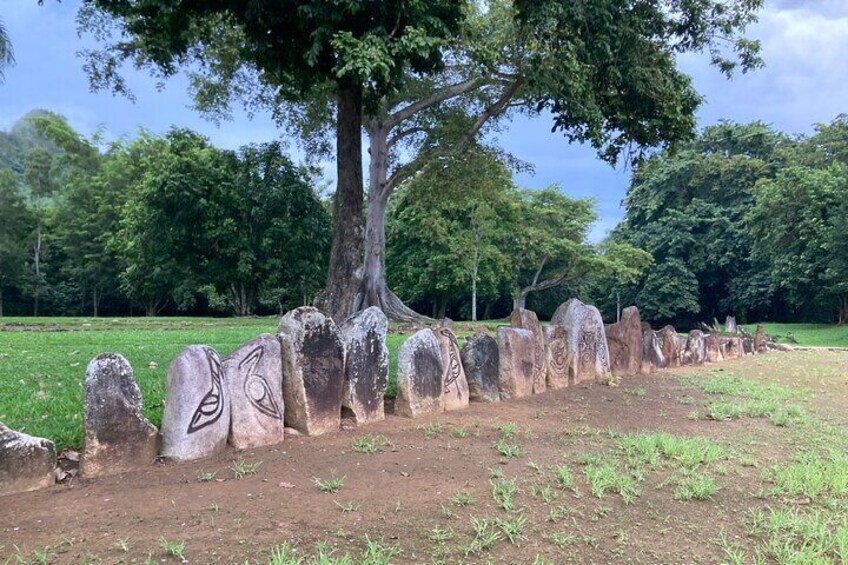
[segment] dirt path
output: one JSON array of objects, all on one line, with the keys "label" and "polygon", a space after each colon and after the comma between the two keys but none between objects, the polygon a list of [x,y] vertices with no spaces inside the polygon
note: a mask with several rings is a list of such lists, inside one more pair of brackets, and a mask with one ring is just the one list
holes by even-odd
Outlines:
[{"label": "dirt path", "polygon": [[[698,369],[688,368],[624,380],[620,387],[590,385],[493,405],[474,404],[467,410],[416,421],[392,417],[379,424],[317,438],[290,438],[278,447],[227,453],[194,463],[157,465],[137,472],[0,498],[0,561],[20,555],[30,559],[45,546],[53,563],[108,562],[144,563],[149,555],[156,561],[167,558],[159,539],[185,541],[185,559],[191,563],[267,563],[270,548],[286,541],[306,554],[320,541],[342,553],[360,554],[366,537],[403,550],[393,563],[468,562],[532,563],[539,557],[553,563],[716,563],[723,558],[719,535],[745,541],[747,513],[767,503],[754,494],[762,487],[760,469],[788,459],[803,441],[796,428],[773,426],[765,418],[728,421],[692,420],[692,412],[708,400],[700,390],[680,384],[682,373],[705,379],[722,371],[812,391],[806,407],[834,425],[845,425],[848,399],[848,353],[797,353],[753,357]],[[674,469],[652,469],[639,484],[639,496],[629,504],[612,492],[599,497],[591,494],[582,463],[592,455],[613,448],[616,436],[645,431],[710,437],[733,453],[714,472],[719,489],[708,501],[675,501]],[[471,517],[524,521],[515,545],[504,538],[489,549],[474,552]],[[506,512],[492,501],[491,471],[516,481],[515,505],[522,512]],[[377,454],[354,453],[353,441],[368,432],[388,441]],[[502,457],[494,446],[504,435],[498,426],[514,422],[518,432],[504,441],[521,449],[519,457]],[[237,458],[260,464],[254,476],[235,479],[230,464]],[[554,477],[558,466],[568,467],[574,478],[574,489],[559,489]],[[346,478],[338,493],[323,493],[314,485],[316,479]],[[472,501],[463,507],[450,500],[459,491],[469,494]],[[201,481],[202,473],[216,473],[212,481]]]}]

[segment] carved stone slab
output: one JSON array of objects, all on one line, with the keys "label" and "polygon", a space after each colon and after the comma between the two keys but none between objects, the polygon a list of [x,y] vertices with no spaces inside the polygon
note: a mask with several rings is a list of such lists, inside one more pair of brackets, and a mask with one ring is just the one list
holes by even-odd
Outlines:
[{"label": "carved stone slab", "polygon": [[546,339],[547,379],[548,388],[556,390],[561,389],[573,384],[573,375],[569,376],[573,360],[573,353],[569,350],[568,331],[564,326],[556,325],[545,326]]},{"label": "carved stone slab", "polygon": [[384,397],[388,381],[389,361],[386,340],[388,329],[388,319],[379,307],[369,307],[347,319],[340,327],[346,350],[345,378],[342,405],[352,412],[358,425],[385,419]]},{"label": "carved stone slab", "polygon": [[704,336],[705,357],[705,361],[709,363],[716,363],[724,361],[718,339],[715,335],[709,334]]},{"label": "carved stone slab", "polygon": [[498,402],[500,398],[498,387],[500,360],[497,341],[489,335],[478,332],[464,343],[460,353],[462,364],[465,371],[469,390],[469,397],[471,401],[482,402]]},{"label": "carved stone slab", "polygon": [[49,486],[55,483],[54,470],[56,462],[56,454],[54,444],[48,440],[27,435],[10,429],[0,422],[0,495],[29,491]]},{"label": "carved stone slab", "polygon": [[702,365],[706,359],[706,350],[704,336],[702,330],[691,330],[688,335],[683,355],[683,365]]},{"label": "carved stone slab", "polygon": [[439,345],[443,368],[442,382],[443,386],[443,406],[445,410],[456,410],[466,408],[469,403],[469,389],[465,372],[460,357],[460,352],[455,334],[448,327],[440,327],[435,332]]},{"label": "carved stone slab", "polygon": [[245,449],[280,443],[284,440],[284,405],[282,395],[282,372],[280,343],[276,337],[264,334],[241,346],[227,357],[222,363],[231,406],[231,422],[229,432],[229,443],[238,449]]},{"label": "carved stone slab", "polygon": [[90,362],[86,371],[83,404],[83,450],[80,461],[80,473],[85,476],[94,476],[102,474],[123,472],[146,466],[154,462],[159,452],[158,430],[142,414],[142,397],[129,362],[121,355],[108,353],[99,355]]},{"label": "carved stone slab", "polygon": [[642,365],[641,372],[645,374],[652,373],[660,369],[665,368],[666,364],[660,344],[660,340],[656,332],[652,330],[649,324],[642,322]]},{"label": "carved stone slab", "polygon": [[657,332],[664,360],[667,367],[677,367],[681,365],[682,357],[682,350],[680,338],[677,333],[674,327],[670,325],[667,325]]},{"label": "carved stone slab", "polygon": [[395,414],[405,417],[415,418],[443,411],[443,380],[444,370],[438,341],[432,329],[423,329],[410,336],[402,345],[398,354],[397,397],[395,403]]},{"label": "carved stone slab", "polygon": [[643,345],[642,340],[642,330],[641,321],[638,309],[634,306],[629,306],[622,311],[620,322],[608,325],[605,329],[609,351],[611,372],[617,376],[632,376],[637,374],[641,371]]},{"label": "carved stone slab", "polygon": [[313,307],[300,307],[288,313],[282,318],[278,328],[283,364],[283,393],[286,425],[308,435],[319,435],[339,429],[341,417],[341,406],[344,387],[344,347],[340,332],[332,319]]},{"label": "carved stone slab", "polygon": [[499,372],[499,392],[502,399],[509,399],[533,395],[535,370],[534,364],[535,354],[535,336],[530,330],[500,327],[497,331],[500,363]]},{"label": "carved stone slab", "polygon": [[166,397],[161,430],[162,436],[161,456],[177,460],[190,460],[208,456],[225,447],[230,427],[230,403],[220,359],[216,351],[210,347],[194,345],[186,348],[176,357],[168,369],[166,385]]},{"label": "carved stone slab", "polygon": [[535,312],[522,308],[517,308],[512,312],[510,320],[512,327],[524,329],[531,331],[534,337],[533,360],[533,393],[537,394],[545,392],[547,385],[547,372],[545,348],[545,336],[543,328]]},{"label": "carved stone slab", "polygon": [[724,336],[718,339],[722,350],[722,355],[725,360],[738,358],[743,356],[744,354],[742,346],[742,339],[738,337],[730,337]]},{"label": "carved stone slab", "polygon": [[587,305],[575,298],[568,301],[560,306],[556,311],[552,319],[552,325],[559,325],[565,327],[568,332],[569,351],[572,355],[570,378],[576,383],[589,380],[596,380],[602,382],[608,381],[611,373],[610,368],[608,347],[603,322],[599,311],[593,306]]}]

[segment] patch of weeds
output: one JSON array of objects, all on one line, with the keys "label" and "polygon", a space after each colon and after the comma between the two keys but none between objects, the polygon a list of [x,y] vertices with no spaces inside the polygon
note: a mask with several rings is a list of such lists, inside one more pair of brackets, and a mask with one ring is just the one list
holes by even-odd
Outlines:
[{"label": "patch of weeds", "polygon": [[566,435],[570,437],[584,437],[597,434],[597,430],[594,430],[585,425],[583,426],[579,426],[565,431]]},{"label": "patch of weeds", "polygon": [[492,519],[488,518],[480,518],[470,517],[475,536],[471,543],[466,547],[464,552],[466,557],[470,555],[491,549],[501,538],[501,533]]},{"label": "patch of weeds", "polygon": [[573,512],[564,506],[558,506],[550,509],[548,515],[547,520],[553,523],[556,523],[568,516]]},{"label": "patch of weeds", "polygon": [[319,490],[324,493],[336,493],[342,488],[346,479],[346,475],[341,477],[329,479],[322,479],[318,477],[313,477],[314,483]]},{"label": "patch of weeds", "polygon": [[514,508],[514,496],[517,491],[516,479],[499,479],[491,482],[492,490],[492,497],[497,506],[507,511],[512,511]]},{"label": "patch of weeds", "polygon": [[546,416],[547,412],[545,410],[541,409],[535,409],[533,415],[533,419],[538,420],[545,416]]},{"label": "patch of weeds", "polygon": [[521,448],[517,445],[508,443],[503,437],[495,443],[494,447],[502,456],[510,458],[515,458],[521,456]]},{"label": "patch of weeds", "polygon": [[357,453],[370,454],[376,453],[382,450],[382,447],[388,444],[388,440],[383,436],[379,436],[371,434],[366,434],[355,439],[351,448]]},{"label": "patch of weeds", "polygon": [[451,519],[455,516],[454,515],[453,511],[448,507],[441,503],[440,508],[441,514],[443,518],[447,519]]},{"label": "patch of weeds", "polygon": [[333,501],[339,508],[342,513],[350,513],[357,512],[361,508],[361,504],[353,502],[350,502],[346,504],[341,504],[337,501]]},{"label": "patch of weeds", "polygon": [[499,468],[489,468],[490,478],[495,479],[499,479],[504,477],[503,470]]},{"label": "patch of weeds", "polygon": [[185,553],[185,542],[181,540],[167,540],[164,536],[160,536],[159,541],[162,548],[168,556],[177,558],[181,561],[185,561],[184,551]]},{"label": "patch of weeds", "polygon": [[438,436],[443,430],[443,426],[439,423],[431,423],[424,425],[425,424],[420,424],[415,428],[424,432],[424,438],[428,440]]},{"label": "patch of weeds", "polygon": [[678,500],[708,500],[718,489],[713,478],[705,473],[692,473],[686,477],[680,482],[675,490],[674,497]]},{"label": "patch of weeds", "polygon": [[825,494],[836,497],[842,497],[848,495],[848,454],[832,451],[825,457],[815,454],[800,454],[793,463],[774,467],[769,471],[765,473],[765,479],[774,484],[773,495],[795,497],[802,496],[812,499],[816,499]]},{"label": "patch of weeds", "polygon": [[655,468],[662,466],[664,462],[669,460],[677,462],[684,470],[690,470],[702,465],[709,465],[718,459],[729,456],[724,448],[711,440],[701,437],[679,437],[664,433],[655,434],[639,434],[624,436],[619,442],[619,446],[627,456]]},{"label": "patch of weeds", "polygon": [[362,565],[388,565],[396,556],[400,555],[402,551],[399,547],[386,545],[381,541],[373,540],[366,534],[365,541],[365,550],[361,557],[361,561]]},{"label": "patch of weeds", "polygon": [[559,548],[562,549],[568,546],[574,545],[577,541],[577,537],[573,534],[568,534],[555,532],[548,535],[548,540]]},{"label": "patch of weeds", "polygon": [[509,542],[514,545],[520,540],[524,539],[523,532],[527,521],[525,516],[519,515],[510,520],[498,518],[496,520],[496,524]]},{"label": "patch of weeds", "polygon": [[742,456],[739,460],[740,464],[744,467],[751,467],[755,468],[758,467],[758,461],[754,457],[750,456]]},{"label": "patch of weeds", "polygon": [[788,405],[779,408],[769,415],[769,419],[773,425],[782,427],[802,425],[807,423],[808,417],[804,408],[798,405]]},{"label": "patch of weeds", "polygon": [[457,506],[462,507],[472,504],[473,500],[471,494],[466,491],[458,491],[449,499],[453,504]]},{"label": "patch of weeds", "polygon": [[756,555],[778,563],[848,563],[848,517],[844,505],[836,504],[823,508],[818,506],[769,508],[764,512],[755,513],[752,534],[761,541]]},{"label": "patch of weeds", "polygon": [[461,427],[455,428],[451,431],[451,435],[455,438],[461,439],[466,438],[468,433],[466,425]]},{"label": "patch of weeds", "polygon": [[692,405],[696,403],[695,398],[689,395],[684,395],[678,398],[678,403],[682,404],[683,405]]},{"label": "patch of weeds", "polygon": [[429,540],[440,545],[444,545],[448,541],[453,538],[453,532],[449,529],[445,530],[437,526],[430,531]]},{"label": "patch of weeds", "polygon": [[268,565],[300,565],[303,561],[304,558],[296,555],[294,548],[289,543],[284,543],[271,549],[269,558]]},{"label": "patch of weeds", "polygon": [[531,469],[537,473],[541,473],[542,471],[539,465],[536,463],[532,461],[528,461],[526,464],[527,467]]},{"label": "patch of weeds", "polygon": [[115,542],[115,547],[119,549],[125,553],[129,552],[130,546],[128,538],[120,538]]},{"label": "patch of weeds", "polygon": [[495,426],[495,430],[500,432],[503,438],[510,438],[514,436],[517,432],[518,428],[517,424],[513,422],[509,422]]},{"label": "patch of weeds", "polygon": [[533,485],[531,489],[531,493],[533,496],[540,497],[544,503],[549,504],[554,498],[554,494],[552,490],[549,486],[537,485]]},{"label": "patch of weeds", "polygon": [[555,477],[557,485],[563,490],[573,489],[574,484],[574,479],[570,468],[564,465],[558,465],[555,471]]},{"label": "patch of weeds", "polygon": [[247,463],[241,458],[231,461],[230,469],[236,479],[240,479],[245,477],[252,476],[256,474],[261,462],[253,463]]},{"label": "patch of weeds", "polygon": [[630,389],[624,389],[625,393],[641,398],[646,396],[646,389],[642,387],[637,387]]},{"label": "patch of weeds", "polygon": [[592,515],[590,519],[592,522],[596,522],[605,517],[609,515],[612,511],[611,507],[599,506],[593,510]]},{"label": "patch of weeds", "polygon": [[599,463],[601,459],[601,455],[599,453],[589,452],[583,452],[578,455],[576,460],[578,464],[585,466],[590,465],[594,465]]},{"label": "patch of weeds", "polygon": [[620,494],[625,503],[631,503],[641,494],[636,481],[630,474],[621,471],[613,461],[605,461],[600,463],[587,465],[583,472],[593,495],[600,498],[609,492]]},{"label": "patch of weeds", "polygon": [[727,539],[726,533],[723,529],[719,534],[719,538],[715,542],[723,551],[728,565],[743,565],[746,561],[746,554],[742,546],[737,542],[732,542]]}]

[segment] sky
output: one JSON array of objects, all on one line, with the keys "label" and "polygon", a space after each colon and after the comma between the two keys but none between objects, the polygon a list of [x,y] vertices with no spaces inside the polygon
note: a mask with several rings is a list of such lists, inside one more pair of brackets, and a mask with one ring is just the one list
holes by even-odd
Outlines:
[{"label": "sky", "polygon": [[[92,93],[77,52],[92,40],[78,37],[74,20],[80,0],[46,1],[39,7],[37,0],[0,0],[0,15],[14,46],[16,65],[6,71],[5,83],[0,86],[0,129],[6,130],[27,111],[40,107],[63,114],[74,128],[88,136],[101,127],[107,139],[133,135],[141,127],[162,134],[173,125],[197,130],[221,147],[236,148],[244,144],[273,140],[281,134],[269,116],[260,114],[251,119],[237,110],[232,121],[214,125],[192,110],[185,77],[177,76],[158,89],[156,81],[142,72],[128,71],[125,76],[136,98],[136,102],[104,92]],[[765,68],[727,80],[701,55],[686,55],[679,59],[680,68],[692,77],[697,90],[706,98],[697,115],[700,128],[725,120],[740,122],[761,121],[790,134],[811,134],[816,123],[828,122],[848,109],[848,0],[767,0],[757,24],[749,28],[748,37],[761,40]],[[516,175],[521,187],[540,188],[556,183],[572,197],[594,197],[599,217],[590,236],[599,241],[624,216],[621,204],[630,179],[629,169],[614,169],[597,159],[592,148],[566,142],[562,135],[550,132],[550,119],[518,117],[496,136],[497,143],[515,156],[534,165],[535,173]]]}]

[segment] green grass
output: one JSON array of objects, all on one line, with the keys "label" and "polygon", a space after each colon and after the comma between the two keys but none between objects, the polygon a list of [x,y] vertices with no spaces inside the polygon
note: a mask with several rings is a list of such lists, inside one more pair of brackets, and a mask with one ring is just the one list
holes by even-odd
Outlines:
[{"label": "green grass", "polygon": [[[843,347],[848,347],[848,325],[838,326],[827,324],[795,324],[763,323],[764,331],[767,335],[785,338],[790,331],[800,346]],[[756,327],[756,323],[743,325],[752,332]],[[786,339],[779,339],[778,343],[786,343]]]}]

